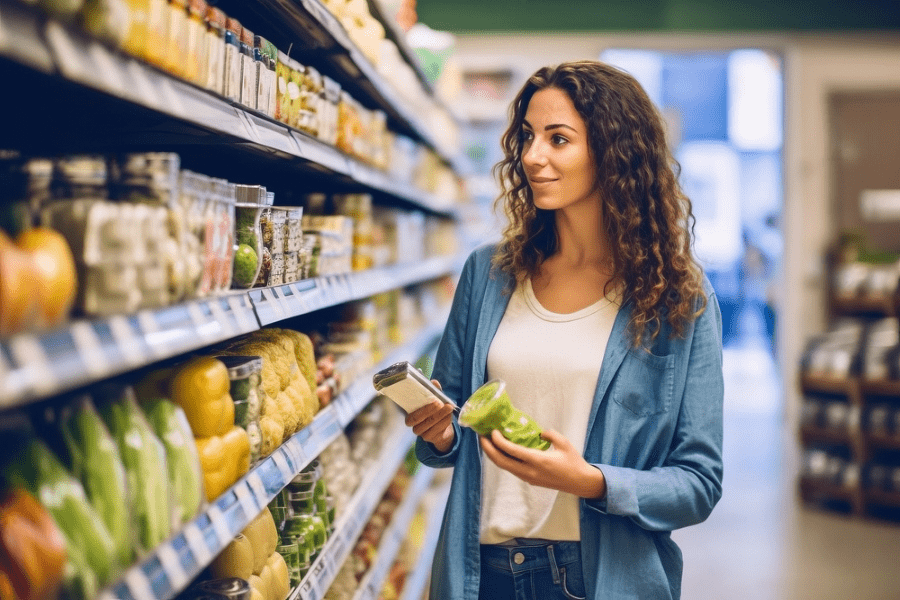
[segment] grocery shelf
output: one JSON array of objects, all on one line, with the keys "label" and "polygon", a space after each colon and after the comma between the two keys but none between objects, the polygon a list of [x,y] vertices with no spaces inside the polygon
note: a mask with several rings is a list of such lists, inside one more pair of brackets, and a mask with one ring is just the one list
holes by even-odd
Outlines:
[{"label": "grocery shelf", "polygon": [[121,315],[90,320],[77,320],[53,331],[38,333],[24,333],[0,341],[0,410],[24,404],[29,401],[50,396],[116,375],[163,359],[172,357],[258,329],[259,324],[249,297],[246,293],[236,293],[153,310],[145,310],[132,315]]},{"label": "grocery shelf", "polygon": [[460,255],[433,258],[417,263],[404,263],[362,271],[316,278],[286,285],[248,291],[260,323],[263,326],[291,317],[302,315],[325,307],[365,298],[383,292],[430,280],[459,270],[462,266]]},{"label": "grocery shelf", "polygon": [[836,313],[846,315],[876,315],[891,316],[897,314],[897,303],[895,297],[885,294],[879,295],[841,296],[835,296],[833,300],[833,309]]},{"label": "grocery shelf", "polygon": [[865,494],[867,503],[876,504],[898,508],[900,508],[900,493],[873,489],[868,489]]},{"label": "grocery shelf", "polygon": [[[411,341],[394,350],[387,358],[363,375],[316,415],[312,423],[288,439],[270,455],[254,466],[251,471],[205,509],[179,532],[143,560],[130,568],[121,579],[102,593],[98,600],[168,600],[183,590],[280,491],[305,467],[334,441],[343,429],[376,395],[371,383],[373,373],[397,360],[425,354],[434,344],[440,328],[434,325],[427,328]],[[343,520],[355,524],[354,519],[362,519],[363,527],[375,506],[369,507],[364,498],[349,507]],[[398,446],[409,446],[415,438],[409,429],[404,426],[395,432]],[[381,482],[380,478],[368,487],[361,486],[357,495],[371,495]],[[392,476],[396,468],[377,469],[382,477]],[[405,455],[404,449],[398,458],[390,453],[389,458],[400,463]],[[354,516],[356,510],[368,511],[363,518]],[[389,465],[388,461],[379,461],[379,465]],[[396,447],[391,447],[390,452],[397,453]],[[382,486],[387,487],[390,478]]]},{"label": "grocery shelf", "polygon": [[894,450],[900,450],[900,435],[889,435],[870,433],[866,433],[866,440],[870,447],[874,448]]},{"label": "grocery shelf", "polygon": [[824,375],[803,374],[800,379],[800,385],[803,392],[815,392],[845,395],[849,396],[854,393],[854,389],[857,384],[855,378]]},{"label": "grocery shelf", "polygon": [[814,443],[818,442],[842,444],[843,445],[852,445],[857,436],[846,429],[827,428],[804,425],[800,428],[801,439],[806,443]]},{"label": "grocery shelf", "polygon": [[361,581],[352,600],[378,600],[385,580],[407,534],[411,521],[415,515],[423,495],[428,488],[434,476],[434,470],[421,464],[404,494],[402,502],[396,509],[387,527],[383,533],[377,549],[376,558],[369,570]]},{"label": "grocery shelf", "polygon": [[879,380],[871,379],[862,379],[860,382],[861,393],[866,394],[900,398],[900,380],[891,380],[883,379]]},{"label": "grocery shelf", "polygon": [[438,542],[446,504],[450,488],[449,480],[439,490],[436,494],[436,500],[430,508],[427,515],[425,536],[415,564],[410,570],[404,584],[401,600],[420,600],[423,596],[424,591],[430,577],[431,567]]},{"label": "grocery shelf", "polygon": [[393,179],[383,172],[343,153],[336,148],[254,110],[169,75],[144,62],[111,50],[107,46],[79,31],[56,21],[43,19],[33,9],[0,1],[0,55],[45,73],[57,72],[65,80],[120,99],[199,128],[215,135],[215,143],[231,140],[237,144],[318,170],[322,170],[395,197],[430,212],[455,217],[456,213],[452,202]]},{"label": "grocery shelf", "polygon": [[21,334],[0,341],[0,410],[11,408],[90,384],[164,359],[173,357],[256,330],[284,319],[453,273],[461,264],[462,256],[436,258],[412,265],[398,265],[358,272],[310,279],[278,287],[254,289],[137,313],[90,320],[78,320],[53,331]]},{"label": "grocery shelf", "polygon": [[385,444],[376,461],[379,467],[370,471],[360,484],[343,515],[339,517],[335,525],[335,531],[310,569],[307,575],[289,596],[289,600],[321,600],[331,585],[377,506],[399,467],[403,462],[415,438],[411,430],[400,422]]}]

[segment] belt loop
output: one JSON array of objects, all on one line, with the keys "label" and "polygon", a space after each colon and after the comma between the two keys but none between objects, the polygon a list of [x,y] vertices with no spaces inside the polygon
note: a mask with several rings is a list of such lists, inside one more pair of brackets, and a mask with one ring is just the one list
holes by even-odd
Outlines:
[{"label": "belt loop", "polygon": [[547,551],[550,564],[553,581],[554,585],[560,585],[560,576],[559,572],[555,558],[554,547],[552,543],[547,546]]}]

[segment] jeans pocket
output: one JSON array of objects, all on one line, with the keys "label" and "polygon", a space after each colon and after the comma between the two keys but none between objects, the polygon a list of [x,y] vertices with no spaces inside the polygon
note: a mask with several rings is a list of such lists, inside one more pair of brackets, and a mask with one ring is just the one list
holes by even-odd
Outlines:
[{"label": "jeans pocket", "polygon": [[580,569],[573,570],[570,578],[566,567],[559,568],[561,581],[560,586],[563,593],[569,600],[585,600],[586,594],[584,587],[583,575],[581,574]]}]

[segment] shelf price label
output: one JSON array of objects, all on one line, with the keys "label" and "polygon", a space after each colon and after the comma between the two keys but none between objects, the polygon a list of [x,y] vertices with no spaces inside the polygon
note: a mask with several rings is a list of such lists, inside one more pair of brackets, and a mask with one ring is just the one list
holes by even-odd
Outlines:
[{"label": "shelf price label", "polygon": [[184,588],[190,581],[185,572],[181,564],[177,553],[169,543],[163,543],[157,550],[157,555],[170,582],[173,589],[179,590]]},{"label": "shelf price label", "polygon": [[135,600],[156,600],[156,597],[152,590],[150,583],[143,571],[138,567],[134,567],[125,572],[124,580],[134,599]]},{"label": "shelf price label", "polygon": [[238,485],[235,489],[235,493],[248,522],[253,520],[260,512],[261,510],[257,504],[254,495],[249,488],[249,484],[245,481],[244,484]]}]

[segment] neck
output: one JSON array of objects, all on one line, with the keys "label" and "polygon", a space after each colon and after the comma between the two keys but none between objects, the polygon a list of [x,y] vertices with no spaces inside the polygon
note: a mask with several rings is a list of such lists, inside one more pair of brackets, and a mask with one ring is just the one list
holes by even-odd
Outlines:
[{"label": "neck", "polygon": [[605,267],[611,256],[610,245],[602,225],[602,218],[600,202],[582,202],[556,211],[556,228],[559,244],[558,255],[559,259],[573,266],[586,266]]}]

